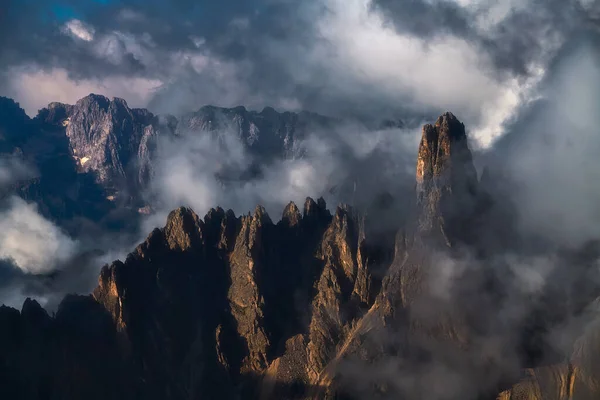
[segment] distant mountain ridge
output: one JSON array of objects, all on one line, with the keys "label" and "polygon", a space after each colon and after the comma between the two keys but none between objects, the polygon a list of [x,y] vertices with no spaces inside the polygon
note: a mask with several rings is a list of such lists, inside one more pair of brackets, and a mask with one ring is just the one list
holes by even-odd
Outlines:
[{"label": "distant mountain ridge", "polygon": [[115,98],[110,100],[104,96],[92,94],[81,99],[73,106],[52,102],[48,108],[40,111],[40,115],[47,115],[44,120],[55,126],[65,126],[65,135],[69,138],[70,148],[81,172],[94,171],[98,180],[113,196],[122,191],[136,192],[143,189],[148,182],[158,137],[174,138],[194,133],[230,130],[237,134],[250,151],[266,158],[297,156],[296,137],[302,138],[312,129],[323,129],[335,123],[333,119],[306,112],[297,114],[289,112],[279,113],[271,108],[266,108],[261,112],[247,111],[244,107],[226,108],[204,106],[196,112],[185,114],[177,118],[173,116],[157,116],[145,109],[130,109],[124,99]]},{"label": "distant mountain ridge", "polygon": [[[0,97],[0,154],[9,155],[16,154],[22,160],[34,166],[34,179],[20,180],[16,192],[27,200],[37,202],[43,214],[55,221],[68,221],[81,217],[97,222],[102,221],[111,226],[122,227],[130,220],[152,200],[146,197],[156,169],[156,161],[164,141],[181,141],[190,135],[209,134],[218,141],[224,133],[235,135],[255,160],[248,170],[239,172],[241,179],[250,179],[257,174],[261,167],[274,161],[303,157],[305,150],[300,143],[312,133],[327,131],[343,124],[340,120],[308,112],[278,112],[269,106],[259,112],[249,111],[245,107],[225,108],[204,105],[198,111],[177,117],[170,115],[158,116],[145,109],[130,108],[123,99],[91,94],[71,105],[55,102],[40,110],[31,120],[15,101]],[[388,129],[404,126],[402,121],[385,121],[368,129]],[[216,179],[227,180],[229,173],[225,170]],[[13,186],[7,193],[14,193]]]}]

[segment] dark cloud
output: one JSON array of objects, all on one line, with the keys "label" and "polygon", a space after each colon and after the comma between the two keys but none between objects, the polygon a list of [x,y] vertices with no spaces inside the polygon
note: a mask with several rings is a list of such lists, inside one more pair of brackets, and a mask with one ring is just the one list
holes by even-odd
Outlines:
[{"label": "dark cloud", "polygon": [[[91,7],[80,2],[60,1],[62,13],[44,1],[23,1],[9,0],[4,5],[0,18],[2,23],[1,55],[4,67],[34,62],[41,67],[59,66],[67,68],[76,78],[92,77],[117,72],[127,74],[143,75],[146,68],[156,68],[151,73],[159,73],[167,52],[193,50],[197,48],[193,38],[201,39],[211,52],[233,59],[243,59],[259,48],[264,37],[277,38],[282,41],[291,40],[297,42],[303,36],[308,39],[309,26],[302,21],[301,6],[291,2],[251,1],[230,0],[217,3],[212,2],[176,1],[167,3],[155,1],[141,2],[129,0],[107,5]],[[64,24],[73,18],[83,21],[98,36],[123,33],[111,36],[109,43],[104,43],[110,50],[123,56],[118,63],[112,63],[93,53],[85,41],[75,40],[64,32]],[[143,50],[151,51],[156,63],[150,63],[148,59],[143,59],[128,46],[132,41]],[[37,12],[26,12],[32,8]]]},{"label": "dark cloud", "polygon": [[[467,116],[467,122],[481,123],[482,95],[490,103],[507,78],[531,74],[531,62],[546,62],[554,53],[556,40],[566,38],[578,24],[583,5],[575,1],[528,1],[499,16],[498,5],[511,6],[512,2],[480,2],[471,6],[445,0],[429,1],[355,0],[345,3],[334,0],[309,0],[301,2],[285,0],[229,0],[220,2],[183,0],[171,2],[126,0],[115,2],[80,2],[65,0],[53,2],[7,0],[0,16],[0,60],[5,78],[0,89],[11,94],[6,87],[14,77],[7,70],[25,66],[51,72],[55,68],[64,69],[72,80],[101,79],[116,76],[152,79],[163,83],[148,105],[156,111],[165,112],[189,111],[207,103],[228,106],[243,104],[255,109],[270,105],[286,109],[308,109],[326,114],[361,116],[390,116],[417,111],[433,115],[448,108]],[[484,82],[477,83],[476,93],[447,94],[434,76],[443,69],[441,58],[456,57],[457,71],[445,70],[456,83],[468,82],[472,69]],[[390,37],[385,26],[375,27],[379,15],[403,36],[396,40]],[[453,40],[459,40],[466,44],[458,48]],[[81,25],[66,25],[75,18]],[[479,59],[481,54],[488,56],[489,60]],[[391,67],[397,63],[396,73]]]},{"label": "dark cloud", "polygon": [[62,27],[61,15],[46,2],[8,0],[3,3],[0,13],[0,58],[3,68],[26,65],[34,65],[38,68],[51,68],[57,66],[65,68],[74,79],[90,76],[105,76],[112,73],[119,72],[130,74],[139,74],[143,67],[131,57],[125,56],[119,65],[113,65],[106,60],[94,56],[84,44],[64,34]]},{"label": "dark cloud", "polygon": [[503,1],[505,2],[489,1],[477,2],[470,6],[463,7],[453,1],[441,0],[374,0],[372,7],[383,15],[399,32],[420,36],[431,37],[450,34],[463,38],[474,44],[491,57],[493,67],[499,72],[507,71],[517,75],[526,75],[531,73],[531,64],[544,61],[544,57],[551,57],[559,41],[568,40],[587,18],[587,9],[577,0],[528,0],[521,2]]},{"label": "dark cloud", "polygon": [[[532,86],[561,50],[582,35],[587,35],[598,5],[588,0],[467,1],[449,0],[309,0],[300,2],[287,0],[229,0],[220,2],[181,0],[172,2],[127,0],[82,3],[72,0],[59,0],[51,2],[6,0],[0,15],[0,91],[14,97],[28,97],[21,101],[29,111],[52,100],[51,93],[62,89],[53,87],[33,94],[37,81],[21,87],[22,76],[39,70],[46,71],[45,82],[60,73],[74,85],[82,81],[91,91],[120,96],[131,93],[136,106],[147,106],[155,112],[179,114],[209,104],[232,107],[240,104],[258,110],[268,105],[281,109],[298,110],[303,109],[342,117],[385,118],[416,114],[431,117],[451,109],[489,145],[490,137],[500,134],[500,124],[514,113],[525,94],[523,87]],[[61,101],[75,101],[82,93],[63,86]],[[129,83],[127,93],[115,89],[131,78],[147,81]]]},{"label": "dark cloud", "polygon": [[418,0],[376,0],[371,3],[372,9],[382,13],[394,26],[399,32],[431,38],[437,35],[446,34],[451,34],[461,36],[468,36],[473,34],[472,20],[472,15],[457,3],[451,1],[439,0],[434,1]]},{"label": "dark cloud", "polygon": [[549,66],[546,77],[542,83],[543,90],[540,99],[522,108],[520,112],[505,128],[506,133],[492,148],[482,155],[483,163],[496,170],[500,170],[512,181],[511,194],[518,209],[520,227],[529,235],[537,235],[563,246],[577,246],[600,237],[600,231],[596,222],[600,216],[600,192],[596,184],[600,167],[597,155],[600,150],[596,117],[599,111],[600,98],[596,89],[600,83],[600,65],[599,38],[580,37],[576,46],[563,49],[553,64]]}]

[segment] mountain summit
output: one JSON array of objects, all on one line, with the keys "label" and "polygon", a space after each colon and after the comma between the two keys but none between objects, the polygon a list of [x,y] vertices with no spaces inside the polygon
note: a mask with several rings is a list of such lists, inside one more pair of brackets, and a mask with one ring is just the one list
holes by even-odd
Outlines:
[{"label": "mountain summit", "polygon": [[[428,124],[422,128],[422,138],[418,149],[416,180],[417,184],[416,194],[419,211],[419,231],[424,232],[438,231],[448,243],[455,241],[464,229],[458,220],[471,212],[474,205],[475,194],[478,186],[477,175],[468,145],[464,125],[452,114],[448,112],[438,118],[434,125]],[[458,229],[453,232],[447,231],[454,226]]]}]

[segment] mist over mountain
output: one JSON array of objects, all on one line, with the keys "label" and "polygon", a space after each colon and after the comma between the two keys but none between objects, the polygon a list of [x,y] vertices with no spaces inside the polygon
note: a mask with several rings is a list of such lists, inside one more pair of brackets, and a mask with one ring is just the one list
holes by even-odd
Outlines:
[{"label": "mist over mountain", "polygon": [[600,3],[592,0],[305,0],[143,1],[5,0],[0,8],[0,399],[276,399],[591,400],[600,397],[598,302],[600,295],[600,217],[598,109],[600,102]]},{"label": "mist over mountain", "polygon": [[[4,98],[2,103],[3,117],[1,121],[4,171],[3,194],[6,238],[41,234],[39,244],[20,242],[0,246],[4,258],[12,260],[19,269],[38,274],[60,273],[73,257],[91,252],[102,258],[98,263],[126,254],[146,233],[161,224],[172,209],[184,205],[207,211],[215,205],[251,211],[259,202],[272,211],[281,208],[291,200],[302,201],[308,194],[368,207],[382,196],[397,197],[410,187],[410,164],[395,158],[399,151],[409,151],[412,133],[408,128],[416,122],[396,120],[371,121],[341,120],[310,113],[278,112],[271,108],[256,112],[240,107],[229,109],[209,106],[178,116],[156,116],[145,109],[131,109],[124,100],[91,94],[73,104],[51,103],[30,120],[13,100]],[[64,287],[65,291],[85,292],[95,280],[97,266],[90,266],[87,285]],[[387,170],[374,179],[369,172],[374,169]],[[17,304],[22,301],[14,291],[7,291]],[[34,258],[38,265],[29,265]],[[55,287],[48,290],[54,296]]]}]

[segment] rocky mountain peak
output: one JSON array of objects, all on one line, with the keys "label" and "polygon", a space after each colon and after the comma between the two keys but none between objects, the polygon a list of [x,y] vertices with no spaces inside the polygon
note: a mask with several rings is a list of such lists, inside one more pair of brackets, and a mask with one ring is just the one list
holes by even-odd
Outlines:
[{"label": "rocky mountain peak", "polygon": [[460,140],[466,138],[465,128],[464,124],[459,121],[453,113],[449,112],[445,112],[445,113],[439,116],[435,123],[435,126],[440,129],[442,133],[452,137],[455,139]]},{"label": "rocky mountain peak", "polygon": [[94,108],[99,109],[106,111],[110,105],[111,102],[110,99],[105,96],[97,94],[92,93],[80,99],[76,102],[75,107],[82,109],[83,108],[90,109]]},{"label": "rocky mountain peak", "polygon": [[109,99],[103,95],[91,94],[79,100],[67,113],[67,118],[63,124],[69,140],[72,156],[77,161],[79,172],[92,172],[96,174],[98,182],[102,184],[113,198],[121,191],[137,192],[148,181],[153,171],[150,164],[155,146],[153,142],[159,129],[159,120],[146,110],[130,109],[125,100],[118,98]]},{"label": "rocky mountain peak", "polygon": [[39,321],[48,318],[48,314],[37,301],[29,298],[27,298],[24,303],[22,307],[21,314],[24,319],[29,320],[34,320]]},{"label": "rocky mountain peak", "polygon": [[473,204],[475,193],[477,189],[477,175],[468,144],[464,125],[451,113],[447,112],[439,117],[435,123],[423,125],[422,138],[419,147],[417,160],[416,177],[417,185],[416,192],[419,211],[419,226],[418,230],[424,232],[441,230],[447,242],[452,242],[445,227],[450,224],[449,220],[468,213]]},{"label": "rocky mountain peak", "polygon": [[194,211],[188,208],[180,207],[169,214],[165,228],[165,237],[171,250],[185,251],[192,248],[201,246],[202,238],[202,228],[204,224]]},{"label": "rocky mountain peak", "polygon": [[68,118],[72,110],[73,106],[66,104],[58,102],[52,102],[45,108],[40,111],[37,116],[37,119],[42,121],[45,123],[53,125],[60,125],[64,123]]},{"label": "rocky mountain peak", "polygon": [[321,216],[325,215],[330,216],[331,214],[327,209],[325,200],[321,197],[315,202],[312,198],[308,197],[305,202],[304,207],[303,214],[304,218],[317,219]]},{"label": "rocky mountain peak", "polygon": [[422,186],[420,190],[426,190],[432,184],[436,186],[445,186],[453,184],[452,178],[464,175],[464,179],[476,180],[476,175],[472,160],[472,156],[469,149],[464,125],[451,113],[447,112],[439,117],[434,124],[427,124],[423,126],[421,140],[418,153],[416,180]]},{"label": "rocky mountain peak", "polygon": [[112,103],[120,107],[127,108],[129,108],[125,99],[117,97],[113,97],[111,103]]},{"label": "rocky mountain peak", "polygon": [[277,112],[273,107],[267,106],[263,108],[263,110],[259,113],[266,116],[272,116],[277,114]]},{"label": "rocky mountain peak", "polygon": [[302,216],[298,208],[294,202],[290,202],[285,208],[282,215],[282,222],[288,226],[294,226],[298,225],[302,217]]},{"label": "rocky mountain peak", "polygon": [[261,205],[257,205],[255,208],[253,216],[253,222],[261,225],[268,224],[272,224],[271,218],[269,216],[265,208]]}]

